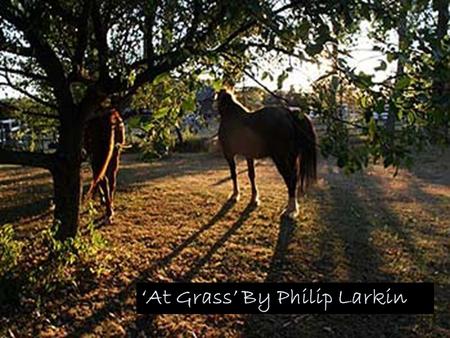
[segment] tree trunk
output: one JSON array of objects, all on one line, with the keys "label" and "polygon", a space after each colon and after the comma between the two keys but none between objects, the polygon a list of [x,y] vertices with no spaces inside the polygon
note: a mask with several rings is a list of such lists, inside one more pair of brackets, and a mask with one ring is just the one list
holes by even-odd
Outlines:
[{"label": "tree trunk", "polygon": [[55,222],[58,226],[56,237],[61,240],[75,236],[77,232],[79,224],[79,216],[82,192],[81,166],[82,160],[82,153],[81,155],[83,128],[80,118],[75,114],[70,115],[74,118],[61,120],[59,145],[56,156],[56,163],[52,171],[54,186],[54,197],[55,209],[54,214]]},{"label": "tree trunk", "polygon": [[438,20],[436,30],[436,36],[438,40],[439,45],[443,44],[442,43],[442,40],[446,34],[448,30],[449,16],[449,1],[447,0],[434,0],[433,4],[435,9],[438,11]]},{"label": "tree trunk", "polygon": [[69,161],[62,159],[58,159],[55,168],[52,172],[54,188],[54,197],[55,207],[54,214],[55,224],[58,224],[57,238],[63,240],[69,237],[74,237],[77,233],[79,222],[79,216],[81,197],[81,162]]},{"label": "tree trunk", "polygon": [[[407,40],[406,41],[407,19],[408,12],[406,9],[407,0],[401,0],[400,3],[401,8],[401,12],[397,28],[398,40],[398,47],[400,52],[404,52],[406,48]],[[397,113],[395,109],[390,106],[388,112],[386,124],[386,129],[389,134],[389,138],[388,142],[391,147],[394,143],[395,135],[395,128],[397,117]],[[405,71],[405,63],[403,59],[399,58],[397,60],[396,78],[396,82],[400,80]]]}]

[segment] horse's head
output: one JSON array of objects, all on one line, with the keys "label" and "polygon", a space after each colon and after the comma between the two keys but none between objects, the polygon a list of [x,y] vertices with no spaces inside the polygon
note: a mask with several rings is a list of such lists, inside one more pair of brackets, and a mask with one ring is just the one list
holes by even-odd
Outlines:
[{"label": "horse's head", "polygon": [[216,108],[221,116],[222,116],[227,113],[227,112],[234,102],[232,94],[230,94],[227,90],[223,89],[222,89],[216,93],[215,98]]}]

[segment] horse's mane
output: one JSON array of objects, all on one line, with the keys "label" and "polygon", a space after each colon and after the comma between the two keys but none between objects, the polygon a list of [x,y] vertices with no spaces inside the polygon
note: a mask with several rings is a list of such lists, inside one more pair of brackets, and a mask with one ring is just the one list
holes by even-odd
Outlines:
[{"label": "horse's mane", "polygon": [[224,89],[221,89],[218,95],[218,102],[219,110],[222,108],[229,109],[231,108],[237,112],[242,113],[248,113],[249,111],[245,106],[238,101],[234,94]]}]

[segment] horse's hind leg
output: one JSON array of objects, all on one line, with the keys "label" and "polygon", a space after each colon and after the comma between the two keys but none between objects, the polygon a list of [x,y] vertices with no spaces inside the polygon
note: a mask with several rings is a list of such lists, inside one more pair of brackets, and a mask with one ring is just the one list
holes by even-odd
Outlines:
[{"label": "horse's hind leg", "polygon": [[288,196],[289,196],[287,208],[284,210],[283,214],[294,219],[298,214],[297,193],[297,189],[298,171],[296,167],[296,158],[273,158],[277,168],[283,178],[288,189]]},{"label": "horse's hind leg", "polygon": [[109,205],[107,206],[108,210],[107,209],[108,220],[111,224],[114,214],[114,196],[116,188],[117,176],[118,171],[119,167],[119,162],[120,152],[115,150],[112,158],[109,164],[108,169],[106,174],[108,178]]},{"label": "horse's hind leg", "polygon": [[240,201],[239,200],[240,196],[238,182],[237,180],[236,167],[235,159],[233,155],[225,155],[225,157],[229,165],[231,177],[233,182],[233,192],[229,199],[234,202]]},{"label": "horse's hind leg", "polygon": [[108,194],[108,186],[107,182],[104,177],[99,183],[97,188],[100,194],[101,203],[102,205],[106,205],[107,198]]},{"label": "horse's hind leg", "polygon": [[247,158],[248,172],[248,176],[251,183],[252,193],[251,204],[253,204],[257,206],[260,204],[258,191],[256,186],[255,179],[255,173],[254,160],[250,158]]},{"label": "horse's hind leg", "polygon": [[112,223],[113,213],[112,201],[111,196],[110,185],[109,180],[107,176],[105,176],[100,183],[102,189],[104,193],[104,197],[105,199],[104,203],[106,208],[105,223],[106,224],[110,224]]}]

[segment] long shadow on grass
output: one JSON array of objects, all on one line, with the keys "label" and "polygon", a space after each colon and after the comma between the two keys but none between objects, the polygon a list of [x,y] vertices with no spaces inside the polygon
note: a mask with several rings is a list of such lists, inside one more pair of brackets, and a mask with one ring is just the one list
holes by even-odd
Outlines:
[{"label": "long shadow on grass", "polygon": [[51,198],[41,198],[41,199],[19,205],[15,205],[10,207],[0,208],[0,225],[8,223],[14,223],[23,218],[30,218],[37,219],[41,216],[43,217],[48,214],[51,203]]},{"label": "long shadow on grass", "polygon": [[[79,336],[85,334],[91,333],[95,327],[101,323],[113,314],[122,311],[126,300],[130,297],[134,297],[135,287],[138,282],[144,282],[152,279],[155,272],[167,265],[185,248],[195,241],[195,240],[202,232],[206,231],[218,222],[232,207],[234,203],[227,201],[215,215],[204,225],[198,230],[191,235],[180,244],[169,254],[161,259],[148,269],[144,271],[117,294],[113,296],[111,300],[107,301],[106,304],[90,317],[85,320],[82,324],[75,327],[68,334],[74,336]],[[139,315],[135,323],[126,328],[129,336],[135,336],[142,333],[152,337],[156,329],[153,325],[154,316],[150,315]],[[201,268],[197,263],[194,267]],[[191,274],[193,278],[193,271]],[[232,228],[236,228],[234,225]]]},{"label": "long shadow on grass", "polygon": [[[208,251],[201,259],[197,260],[193,266],[182,277],[175,280],[177,282],[190,282],[200,271],[203,266],[209,262],[211,258],[218,249],[225,244],[225,243],[245,222],[249,218],[251,213],[255,210],[256,206],[251,204],[249,204],[244,210],[239,218],[222,236]],[[139,315],[132,327],[127,327],[127,335],[132,336],[139,332],[144,332],[151,336],[155,335],[155,332],[158,332],[158,328],[154,326],[155,315]],[[177,248],[182,246],[185,247],[184,243]],[[181,250],[177,250],[179,253]],[[168,255],[172,257],[172,254]]]},{"label": "long shadow on grass", "polygon": [[151,271],[147,271],[147,277],[152,277],[150,273],[153,273],[156,269],[167,265],[178,255],[187,247],[191,244],[197,239],[199,235],[206,231],[216,224],[219,220],[225,216],[235,203],[229,199],[221,208],[208,222],[195,232],[186,239],[180,244],[169,254],[162,259],[153,267]]},{"label": "long shadow on grass", "polygon": [[[44,171],[46,172],[39,173],[25,174],[27,173],[13,175],[10,177],[0,179],[0,190],[9,185],[11,185],[16,186],[17,184],[21,184],[24,181],[32,181],[47,178],[51,175],[48,171]],[[23,169],[22,168],[21,166],[19,170]]]},{"label": "long shadow on grass", "polygon": [[289,218],[285,217],[281,217],[279,233],[278,236],[274,251],[266,278],[264,282],[277,282],[282,280],[282,275],[283,269],[287,261],[286,257],[288,250],[288,246],[292,238],[297,222]]},{"label": "long shadow on grass", "polygon": [[421,180],[426,183],[439,184],[449,186],[450,184],[449,164],[450,156],[450,148],[432,147],[423,152],[415,154],[414,163],[409,172]]},{"label": "long shadow on grass", "polygon": [[[281,217],[280,220],[278,236],[265,281],[269,283],[283,282],[283,272],[288,263],[287,255],[289,243],[293,240],[294,231],[296,227],[301,225],[292,219],[285,217]],[[250,315],[247,319],[243,329],[243,337],[284,337],[286,325],[290,319],[291,316],[281,315],[275,315],[260,314],[256,315]]]},{"label": "long shadow on grass", "polygon": [[[50,208],[52,191],[48,182],[42,182],[43,178],[50,177],[48,172],[38,173],[34,174],[28,169],[20,168],[12,171],[12,177],[5,178],[0,180],[0,225],[8,223],[14,223],[22,219],[39,218],[38,216],[45,216]],[[27,229],[27,235],[33,230]]]},{"label": "long shadow on grass", "polygon": [[156,162],[153,164],[142,162],[136,162],[125,156],[119,171],[118,184],[118,191],[125,190],[132,186],[138,186],[143,183],[168,176],[177,177],[189,175],[193,175],[210,170],[216,170],[229,168],[223,158],[217,160],[217,158],[212,158],[210,154],[177,154],[170,158]]},{"label": "long shadow on grass", "polygon": [[187,282],[191,281],[199,272],[203,266],[209,262],[211,258],[217,251],[220,247],[224,245],[227,240],[241,227],[250,216],[250,215],[257,207],[253,204],[249,204],[244,210],[237,221],[236,221],[208,251],[201,259],[197,260],[188,272],[184,274],[182,278],[177,281]]},{"label": "long shadow on grass", "polygon": [[[290,262],[286,253],[290,239],[295,240],[289,227],[280,223],[280,233],[266,281],[275,282],[284,282],[283,271],[287,266],[300,265],[300,271],[304,270],[309,278],[324,281],[372,282],[377,281],[394,281],[399,279],[399,275],[393,275],[382,270],[383,261],[381,249],[374,246],[371,239],[372,231],[385,226],[403,236],[405,241],[412,241],[409,237],[401,231],[401,222],[385,203],[380,202],[373,206],[364,200],[372,196],[383,199],[383,191],[374,179],[361,174],[361,177],[342,178],[334,177],[332,188],[317,192],[316,196],[321,202],[318,222],[323,228],[320,241],[315,245],[319,252],[319,258],[311,265],[305,265],[304,261]],[[256,315],[249,316],[243,330],[245,337],[315,337],[406,336],[418,327],[420,333],[431,329],[431,316],[370,315]],[[371,193],[368,197],[360,198],[359,184],[363,186],[363,191]],[[305,281],[304,275],[297,275],[297,281]],[[406,248],[408,251],[414,248],[408,244]],[[380,218],[387,218],[389,222],[380,221]]]},{"label": "long shadow on grass", "polygon": [[[403,232],[403,225],[400,219],[386,202],[385,192],[377,178],[363,174],[357,174],[353,177],[343,178],[342,184],[336,185],[330,189],[326,198],[331,203],[330,208],[326,208],[321,212],[324,223],[329,230],[323,234],[321,252],[329,264],[319,260],[316,268],[321,268],[325,281],[374,282],[387,282],[404,281],[407,276],[399,266],[396,272],[387,272],[384,247],[376,246],[373,236],[374,232],[394,232],[400,239],[403,247],[413,259],[411,269],[421,265],[422,258],[415,254],[414,243],[407,233]],[[305,326],[305,332],[311,336],[355,337],[360,336],[408,336],[415,330],[427,332],[432,319],[428,316],[382,315],[344,315],[322,316],[315,315],[310,317]],[[378,245],[388,246],[392,245],[387,237],[384,242]],[[343,264],[346,268],[346,276],[338,269]]]},{"label": "long shadow on grass", "polygon": [[[373,208],[362,200],[357,185],[362,184],[370,189],[372,197],[378,193],[373,192],[373,182],[369,181],[367,176],[361,174],[361,177],[344,178],[342,185],[331,187],[325,194],[325,198],[330,204],[321,211],[321,218],[325,225],[320,252],[322,256],[317,263],[316,269],[322,270],[325,281],[340,280],[346,280],[356,282],[394,281],[394,277],[383,272],[380,268],[382,264],[381,252],[371,243],[371,233],[380,226],[379,218],[380,214],[388,212],[381,207]],[[347,274],[339,275],[337,269],[342,263],[346,268]]]}]

